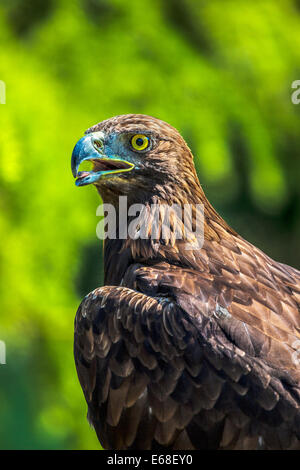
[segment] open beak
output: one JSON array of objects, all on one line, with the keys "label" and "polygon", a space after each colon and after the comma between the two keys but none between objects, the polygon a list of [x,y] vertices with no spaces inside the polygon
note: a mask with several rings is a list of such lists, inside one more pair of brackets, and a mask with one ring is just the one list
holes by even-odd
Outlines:
[{"label": "open beak", "polygon": [[[71,167],[74,178],[77,178],[75,184],[78,186],[82,186],[94,183],[101,179],[110,178],[119,174],[130,171],[134,168],[134,164],[130,162],[126,161],[115,155],[111,156],[104,155],[104,136],[101,131],[88,134],[80,139],[76,144],[72,152]],[[83,161],[91,161],[93,164],[93,171],[78,171],[80,166]]]}]

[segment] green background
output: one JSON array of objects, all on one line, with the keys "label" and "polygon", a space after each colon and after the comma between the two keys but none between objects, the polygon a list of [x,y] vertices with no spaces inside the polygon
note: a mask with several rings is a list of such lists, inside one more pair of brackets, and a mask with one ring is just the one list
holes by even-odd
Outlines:
[{"label": "green background", "polygon": [[300,232],[299,175],[300,157],[300,107],[291,103],[291,83],[300,77],[300,1],[194,0],[61,0],[0,0],[0,79],[6,83],[6,105],[0,105],[0,227],[1,239],[0,262],[0,339],[5,341],[7,349],[6,365],[0,365],[0,449],[77,449],[100,448],[86,420],[86,407],[73,364],[73,320],[81,297],[102,283],[101,248],[96,233],[98,197],[94,187],[76,188],[70,170],[70,159],[73,146],[89,126],[119,113],[146,113],[167,121],[179,129],[193,150],[200,180],[209,199],[232,226],[246,238],[280,261],[300,267],[299,236]]}]

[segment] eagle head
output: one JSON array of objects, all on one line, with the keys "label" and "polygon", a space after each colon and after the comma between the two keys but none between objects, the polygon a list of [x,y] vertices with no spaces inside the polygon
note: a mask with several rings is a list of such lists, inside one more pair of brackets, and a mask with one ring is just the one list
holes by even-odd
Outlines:
[{"label": "eagle head", "polygon": [[[148,193],[152,195],[163,192],[166,196],[175,195],[179,187],[191,193],[197,179],[191,151],[177,130],[170,125],[156,118],[139,114],[128,114],[114,117],[101,122],[88,129],[83,137],[75,145],[72,156],[72,171],[78,187],[94,183],[102,197],[109,193],[131,195]],[[93,165],[92,171],[78,171],[83,161],[90,161]]]}]

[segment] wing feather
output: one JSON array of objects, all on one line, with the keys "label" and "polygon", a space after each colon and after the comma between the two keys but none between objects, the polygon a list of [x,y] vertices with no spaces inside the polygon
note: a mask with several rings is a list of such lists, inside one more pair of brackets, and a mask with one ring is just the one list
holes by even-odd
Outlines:
[{"label": "wing feather", "polygon": [[[240,238],[225,239],[217,242],[212,240],[192,256],[185,254],[185,267],[162,261],[151,264],[130,265],[124,276],[122,286],[107,286],[95,290],[84,299],[76,315],[74,348],[77,371],[89,408],[88,414],[100,440],[106,448],[207,448],[258,448],[261,437],[266,448],[293,448],[300,440],[300,375],[297,360],[300,332],[299,293],[300,275],[296,270],[274,262],[264,254]],[[175,253],[180,258],[180,250]],[[195,262],[201,269],[196,269]]]}]

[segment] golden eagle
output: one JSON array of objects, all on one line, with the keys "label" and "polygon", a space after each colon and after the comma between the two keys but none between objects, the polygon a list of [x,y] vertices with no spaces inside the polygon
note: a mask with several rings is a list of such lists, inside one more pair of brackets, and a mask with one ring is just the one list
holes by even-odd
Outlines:
[{"label": "golden eagle", "polygon": [[[231,229],[208,202],[198,180],[191,151],[177,130],[161,120],[146,115],[130,114],[113,117],[90,128],[75,146],[72,157],[72,170],[78,186],[94,183],[105,204],[112,204],[116,212],[116,236],[105,239],[104,250],[105,285],[96,289],[85,297],[76,313],[74,351],[77,372],[88,407],[88,419],[93,426],[103,447],[107,449],[289,449],[298,447],[300,438],[300,272],[289,266],[276,262]],[[126,195],[128,207],[136,204],[143,208],[133,231],[137,236],[121,236],[119,200]],[[167,207],[190,205],[190,228],[176,236],[180,220],[174,212],[168,230],[164,230]],[[204,206],[202,240],[197,240],[198,232],[193,231],[198,206]],[[93,161],[93,171],[77,171],[84,160]],[[194,236],[199,243],[197,247],[186,242]],[[138,236],[143,228],[144,237]],[[135,218],[131,215],[128,224]]]}]

